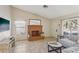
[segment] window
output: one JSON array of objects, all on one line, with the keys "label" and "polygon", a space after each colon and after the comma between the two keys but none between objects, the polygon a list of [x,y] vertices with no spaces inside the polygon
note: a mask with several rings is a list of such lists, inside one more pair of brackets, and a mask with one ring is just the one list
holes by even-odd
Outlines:
[{"label": "window", "polygon": [[16,33],[17,34],[24,35],[25,33],[25,21],[15,21]]},{"label": "window", "polygon": [[79,31],[78,28],[79,28],[78,25],[78,18],[71,18],[73,19],[62,20],[62,34],[63,36],[71,39],[76,39],[74,40],[78,39],[78,37],[77,39]]},{"label": "window", "polygon": [[36,19],[38,20],[31,19],[33,20],[30,20],[30,25],[41,25],[41,20]]},{"label": "window", "polygon": [[68,31],[72,30],[73,31],[77,31],[78,27],[78,19],[76,18],[72,19],[64,20],[62,22],[63,30],[68,30]]}]

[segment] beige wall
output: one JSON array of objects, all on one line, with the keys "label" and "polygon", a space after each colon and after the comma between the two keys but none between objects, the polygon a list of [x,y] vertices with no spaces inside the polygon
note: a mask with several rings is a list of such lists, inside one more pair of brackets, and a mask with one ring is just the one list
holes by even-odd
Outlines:
[{"label": "beige wall", "polygon": [[[51,34],[53,37],[57,37],[57,35],[59,35],[61,31],[61,20],[52,20],[51,23]],[[56,32],[56,30],[57,30],[57,31]]]},{"label": "beige wall", "polygon": [[[11,7],[11,11],[12,25],[12,34],[13,34],[17,37],[15,38],[23,39],[27,39],[27,33],[28,35],[27,30],[28,32],[29,19],[40,19],[41,21],[42,26],[43,24],[43,32],[44,32],[46,37],[52,36],[51,35],[51,28],[50,30],[51,26],[50,22],[52,22],[50,20],[37,15],[27,12],[21,10],[13,7]],[[16,35],[15,27],[14,22],[16,20],[25,20],[26,22],[26,34],[22,36],[18,35]]]},{"label": "beige wall", "polygon": [[7,5],[0,5],[0,17],[7,19],[7,20],[11,20],[10,13],[10,7]]}]

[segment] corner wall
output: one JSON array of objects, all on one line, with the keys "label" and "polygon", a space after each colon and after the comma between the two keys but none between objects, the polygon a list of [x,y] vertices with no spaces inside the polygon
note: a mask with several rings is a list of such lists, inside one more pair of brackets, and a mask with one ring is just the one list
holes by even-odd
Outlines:
[{"label": "corner wall", "polygon": [[57,37],[57,35],[60,35],[61,29],[61,20],[52,20],[51,23],[51,34],[53,37]]},{"label": "corner wall", "polygon": [[4,18],[8,20],[11,20],[10,13],[10,6],[6,5],[0,5],[0,17]]},{"label": "corner wall", "polygon": [[[11,28],[12,26],[12,34],[15,35],[18,40],[23,39],[27,39],[28,31],[29,19],[40,19],[41,20],[41,24],[43,27],[43,31],[45,35],[45,37],[50,37],[51,36],[50,32],[51,34],[50,27],[51,29],[50,25],[51,27],[50,23],[51,21],[50,20],[37,15],[30,13],[26,11],[23,11],[14,7],[11,7],[11,14],[12,24]],[[22,36],[16,35],[16,31],[14,23],[14,21],[16,21],[17,20],[25,20],[26,22],[26,34]]]}]

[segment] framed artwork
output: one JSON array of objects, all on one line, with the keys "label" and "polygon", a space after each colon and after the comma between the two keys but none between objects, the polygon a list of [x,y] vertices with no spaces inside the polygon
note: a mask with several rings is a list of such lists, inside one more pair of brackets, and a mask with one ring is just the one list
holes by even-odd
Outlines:
[{"label": "framed artwork", "polygon": [[6,19],[0,17],[0,32],[6,31],[10,30],[10,21]]}]

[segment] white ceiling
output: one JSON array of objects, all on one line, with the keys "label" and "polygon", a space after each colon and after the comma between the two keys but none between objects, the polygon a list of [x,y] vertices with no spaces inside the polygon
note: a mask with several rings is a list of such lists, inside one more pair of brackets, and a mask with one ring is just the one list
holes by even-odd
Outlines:
[{"label": "white ceiling", "polygon": [[74,13],[79,12],[79,6],[75,5],[48,5],[48,8],[43,8],[43,6],[41,5],[12,5],[15,7],[21,9],[25,11],[28,11],[41,16],[51,19],[57,17],[67,15]]}]

